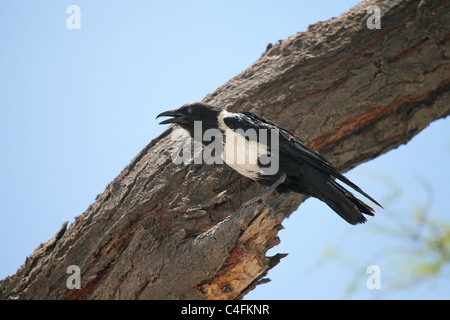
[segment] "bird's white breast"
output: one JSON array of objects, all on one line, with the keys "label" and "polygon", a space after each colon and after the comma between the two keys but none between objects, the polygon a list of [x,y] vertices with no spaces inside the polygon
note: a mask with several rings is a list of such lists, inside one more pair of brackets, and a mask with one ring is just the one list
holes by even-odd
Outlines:
[{"label": "bird's white breast", "polygon": [[239,115],[225,111],[220,112],[218,119],[218,126],[224,136],[223,138],[224,144],[222,154],[223,161],[236,171],[245,176],[252,179],[257,179],[262,172],[262,171],[258,164],[258,157],[268,148],[264,145],[261,144],[254,140],[246,139],[243,135],[234,131],[227,126],[223,120],[224,117],[239,116]]}]

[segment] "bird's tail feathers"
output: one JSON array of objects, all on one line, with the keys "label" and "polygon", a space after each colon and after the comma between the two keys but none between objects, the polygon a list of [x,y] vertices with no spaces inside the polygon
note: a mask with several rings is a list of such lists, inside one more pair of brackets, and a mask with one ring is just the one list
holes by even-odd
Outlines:
[{"label": "bird's tail feathers", "polygon": [[316,196],[323,201],[340,216],[349,223],[353,225],[366,222],[367,220],[363,214],[374,216],[374,210],[369,206],[357,198],[350,192],[333,180],[328,180],[326,183],[328,187],[320,189],[320,194]]}]

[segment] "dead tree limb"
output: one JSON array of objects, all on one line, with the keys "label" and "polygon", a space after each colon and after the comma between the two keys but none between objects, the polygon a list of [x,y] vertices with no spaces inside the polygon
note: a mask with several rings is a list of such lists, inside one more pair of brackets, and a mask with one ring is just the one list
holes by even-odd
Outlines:
[{"label": "dead tree limb", "polygon": [[[266,251],[279,243],[277,236],[282,220],[295,210],[304,198],[300,195],[291,195],[277,205],[272,213],[260,204],[239,209],[242,203],[263,190],[260,186],[240,176],[227,167],[218,165],[176,165],[171,161],[170,150],[179,144],[171,127],[144,148],[106,189],[90,207],[67,228],[67,224],[50,240],[35,250],[16,273],[0,282],[0,299],[237,299],[252,289],[283,255],[267,257]],[[233,111],[242,110],[253,111],[292,131],[343,171],[376,157],[408,141],[434,120],[450,114],[450,6],[448,0],[393,0],[389,1],[365,1],[341,16],[310,26],[308,30],[292,36],[273,46],[254,64],[206,97],[204,101]],[[81,271],[81,289],[69,290],[66,285],[68,265],[78,265]],[[376,3],[381,8],[381,29],[369,29],[366,24],[368,18],[367,7]]]}]

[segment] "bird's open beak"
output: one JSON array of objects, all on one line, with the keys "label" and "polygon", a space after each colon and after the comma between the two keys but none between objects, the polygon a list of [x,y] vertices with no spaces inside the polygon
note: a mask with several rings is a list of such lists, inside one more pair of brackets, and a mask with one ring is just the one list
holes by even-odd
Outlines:
[{"label": "bird's open beak", "polygon": [[179,123],[183,121],[185,117],[185,115],[181,113],[177,112],[177,110],[168,110],[170,111],[166,111],[159,114],[156,118],[167,116],[173,117],[172,118],[165,120],[159,123],[160,124],[164,124]]}]

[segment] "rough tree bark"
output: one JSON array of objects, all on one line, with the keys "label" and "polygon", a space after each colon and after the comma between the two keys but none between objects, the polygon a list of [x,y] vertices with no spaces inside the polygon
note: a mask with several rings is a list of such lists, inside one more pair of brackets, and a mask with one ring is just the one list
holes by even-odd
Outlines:
[{"label": "rough tree bark", "polygon": [[[293,194],[276,205],[272,213],[259,203],[239,210],[242,203],[263,190],[260,186],[240,176],[224,165],[176,165],[171,161],[170,152],[180,142],[172,126],[145,147],[82,215],[78,216],[68,228],[66,222],[53,238],[36,249],[17,272],[0,282],[0,299],[239,299],[263,280],[268,270],[276,265],[284,255],[266,256],[266,251],[279,243],[277,236],[282,220],[297,208],[305,197]],[[206,97],[204,101],[233,111],[246,110],[255,112],[292,131],[344,171],[405,143],[434,120],[449,115],[450,63],[450,6],[448,0],[393,0],[389,1],[365,1],[341,16],[315,25],[273,46],[249,68]],[[81,270],[81,289],[69,290],[66,285],[68,265],[78,265]],[[366,22],[370,15],[365,10],[374,3],[381,8],[381,29],[367,29]]]}]

